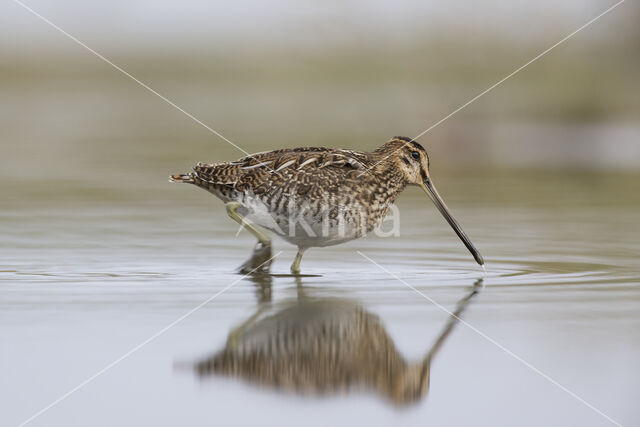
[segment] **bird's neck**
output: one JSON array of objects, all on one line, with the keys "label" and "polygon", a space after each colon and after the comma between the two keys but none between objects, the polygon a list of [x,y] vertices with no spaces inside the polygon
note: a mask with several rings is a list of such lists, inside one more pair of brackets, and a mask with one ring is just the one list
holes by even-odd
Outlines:
[{"label": "bird's neck", "polygon": [[398,169],[395,158],[388,151],[380,149],[369,153],[369,163],[370,179],[377,181],[378,185],[384,189],[389,194],[392,203],[398,195],[404,190],[407,185],[406,179],[403,173]]}]

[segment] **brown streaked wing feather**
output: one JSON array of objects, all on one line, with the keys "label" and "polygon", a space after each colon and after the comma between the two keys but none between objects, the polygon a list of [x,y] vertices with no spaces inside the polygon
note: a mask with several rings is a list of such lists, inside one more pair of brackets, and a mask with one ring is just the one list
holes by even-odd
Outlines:
[{"label": "brown streaked wing feather", "polygon": [[194,167],[194,171],[199,178],[212,184],[231,185],[241,191],[250,189],[257,193],[263,193],[269,190],[272,186],[294,181],[308,185],[317,184],[321,186],[328,185],[330,181],[334,183],[343,181],[349,172],[367,169],[367,159],[364,153],[347,150],[332,149],[321,147],[300,147],[302,148],[282,149],[273,151],[258,153],[227,163],[209,164],[199,163]]},{"label": "brown streaked wing feather", "polygon": [[[230,163],[230,164],[237,165],[247,168],[253,166],[260,166],[264,163],[266,167],[270,166],[272,170],[276,170],[284,164],[295,158],[295,162],[287,166],[292,165],[297,168],[304,163],[304,166],[313,164],[313,162],[306,163],[309,160],[320,156],[324,156],[325,162],[329,161],[329,165],[336,165],[341,166],[348,162],[355,168],[365,168],[364,162],[367,156],[363,153],[347,150],[333,149],[322,147],[299,147],[301,148],[283,149],[266,152],[258,153],[242,158]],[[269,164],[272,162],[276,164]]]}]

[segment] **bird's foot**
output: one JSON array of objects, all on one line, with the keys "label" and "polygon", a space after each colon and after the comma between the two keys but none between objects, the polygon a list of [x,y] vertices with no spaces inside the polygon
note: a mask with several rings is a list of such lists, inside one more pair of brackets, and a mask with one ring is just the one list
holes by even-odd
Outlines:
[{"label": "bird's foot", "polygon": [[299,266],[295,267],[293,265],[290,269],[290,272],[292,276],[298,276],[302,275],[300,273],[301,271]]},{"label": "bird's foot", "polygon": [[272,248],[271,244],[264,244],[258,241],[250,258],[238,268],[238,273],[245,274],[268,273],[272,262]]}]

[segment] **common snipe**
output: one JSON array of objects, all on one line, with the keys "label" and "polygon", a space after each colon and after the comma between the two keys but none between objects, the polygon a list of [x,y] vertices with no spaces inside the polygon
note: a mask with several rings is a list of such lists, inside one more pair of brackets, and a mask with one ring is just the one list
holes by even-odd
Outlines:
[{"label": "common snipe", "polygon": [[291,268],[292,274],[299,274],[301,257],[307,248],[335,245],[361,237],[380,224],[397,197],[409,185],[418,185],[425,191],[480,265],[484,263],[482,257],[452,215],[431,181],[429,173],[429,158],[424,148],[417,142],[407,137],[394,137],[373,152],[366,152],[318,147],[284,149],[254,154],[232,162],[196,164],[191,173],[171,175],[170,181],[190,183],[207,190],[225,202],[229,216],[251,232],[258,240],[252,257],[241,267],[240,271],[268,270],[271,257],[271,240],[258,226],[270,230],[299,248]]}]

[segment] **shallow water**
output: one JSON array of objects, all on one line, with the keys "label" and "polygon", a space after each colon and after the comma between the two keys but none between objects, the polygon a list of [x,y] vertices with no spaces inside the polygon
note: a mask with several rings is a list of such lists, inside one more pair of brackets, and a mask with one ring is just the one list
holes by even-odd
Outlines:
[{"label": "shallow water", "polygon": [[[251,425],[262,422],[291,425],[361,424],[386,426],[395,421],[410,425],[612,425],[606,416],[624,425],[639,425],[640,376],[636,365],[640,357],[640,225],[640,179],[637,175],[533,172],[470,173],[432,172],[441,193],[486,260],[487,274],[482,272],[432,205],[417,189],[407,190],[400,200],[400,237],[370,237],[332,248],[309,250],[302,261],[302,271],[318,277],[274,277],[267,281],[240,277],[233,270],[248,256],[253,240],[226,217],[221,203],[196,188],[165,184],[163,171],[130,184],[91,181],[58,183],[53,191],[42,178],[3,180],[4,205],[0,211],[0,341],[1,425],[20,424],[90,377],[91,381],[30,421],[30,425]],[[302,395],[282,381],[271,384],[258,376],[197,375],[189,366],[225,348],[230,333],[260,311],[260,315],[244,325],[259,325],[264,342],[277,338],[278,330],[265,321],[299,304],[330,300],[375,317],[404,360],[422,360],[446,328],[459,302],[469,297],[479,278],[484,286],[462,308],[463,323],[455,323],[432,357],[428,392],[413,403],[398,404],[365,381],[346,389],[329,383],[330,370],[343,360],[318,368],[326,382],[320,392],[308,378]],[[347,331],[356,326],[334,310],[317,310],[311,320],[298,312],[290,327],[336,322]],[[278,239],[273,273],[286,273],[295,250]],[[347,372],[356,379],[361,371],[386,372],[357,351]],[[288,371],[290,381],[303,373],[293,361]],[[273,363],[273,353],[260,363]],[[328,341],[318,335],[316,346]]]}]

